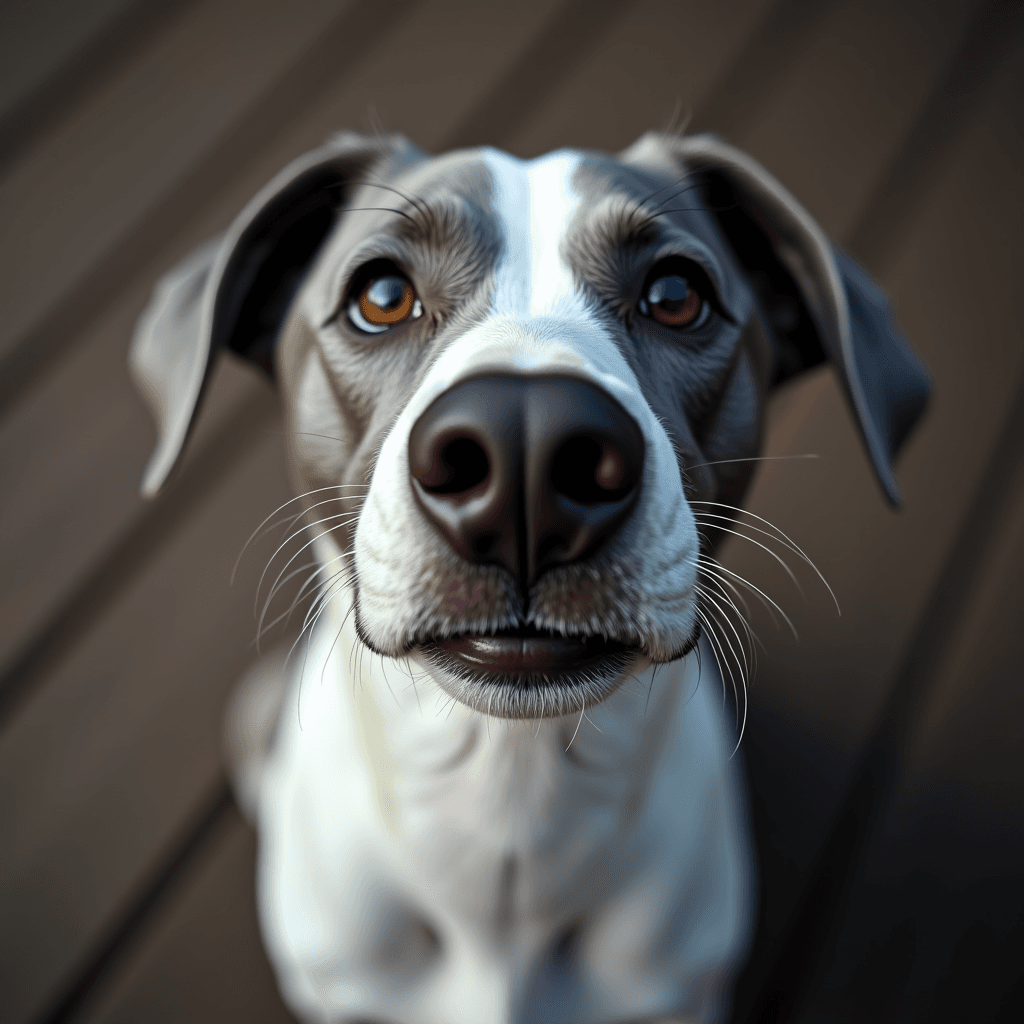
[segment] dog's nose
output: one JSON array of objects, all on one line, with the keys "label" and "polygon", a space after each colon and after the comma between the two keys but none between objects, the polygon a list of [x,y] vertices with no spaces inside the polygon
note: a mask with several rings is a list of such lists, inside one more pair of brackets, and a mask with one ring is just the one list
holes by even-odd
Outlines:
[{"label": "dog's nose", "polygon": [[638,496],[644,457],[644,439],[638,426],[613,397],[587,382],[569,377],[528,377],[495,375],[479,377],[460,383],[438,397],[416,421],[409,439],[409,463],[414,493],[421,507],[461,556],[475,563],[502,564],[528,587],[545,569],[587,557],[623,522]]}]

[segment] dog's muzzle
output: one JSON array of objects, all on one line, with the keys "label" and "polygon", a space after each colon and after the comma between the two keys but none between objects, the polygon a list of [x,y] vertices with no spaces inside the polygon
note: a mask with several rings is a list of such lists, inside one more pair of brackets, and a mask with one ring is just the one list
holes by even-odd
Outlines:
[{"label": "dog's muzzle", "polygon": [[[524,596],[544,571],[591,558],[625,521],[638,498],[644,465],[644,438],[637,424],[612,397],[587,381],[565,376],[532,377],[488,375],[461,382],[438,397],[417,420],[409,438],[409,466],[414,494],[422,511],[461,557],[472,563],[500,565],[516,579]],[[577,672],[627,654],[624,644],[593,636],[562,636],[525,626],[493,635],[439,637],[430,645],[464,673],[506,677],[553,676]]]}]

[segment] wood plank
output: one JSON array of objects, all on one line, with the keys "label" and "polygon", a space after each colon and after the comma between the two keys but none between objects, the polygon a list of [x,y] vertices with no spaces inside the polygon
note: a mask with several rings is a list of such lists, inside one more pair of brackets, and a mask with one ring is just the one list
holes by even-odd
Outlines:
[{"label": "wood plank", "polygon": [[201,514],[186,522],[143,577],[119,597],[107,617],[11,724],[0,745],[0,799],[5,809],[0,830],[0,859],[4,864],[0,903],[4,927],[0,940],[0,1013],[6,1021],[18,1022],[34,1016],[147,874],[219,774],[219,723],[226,692],[252,653],[251,601],[262,564],[254,559],[243,561],[234,592],[228,583],[243,536],[262,518],[268,496],[287,493],[282,438],[275,435],[233,469]]},{"label": "wood plank", "polygon": [[803,605],[784,576],[740,545],[729,549],[729,565],[760,583],[792,612],[802,635],[799,643],[760,622],[768,649],[752,692],[753,720],[747,750],[762,828],[761,847],[772,881],[762,894],[761,953],[772,958],[796,900],[803,891],[855,759],[872,729],[929,595],[968,508],[1024,364],[1012,295],[1012,268],[1022,257],[1020,233],[1005,212],[1017,203],[1024,150],[1010,126],[1020,121],[1020,41],[979,109],[905,236],[881,259],[882,279],[895,300],[902,325],[930,367],[936,385],[933,406],[899,465],[907,506],[898,515],[887,511],[879,498],[832,382],[824,371],[788,395],[769,436],[769,455],[821,452],[822,460],[774,464],[757,480],[749,507],[771,519],[806,548],[835,587],[844,611],[838,619],[820,587]]},{"label": "wood plank", "polygon": [[4,8],[4,34],[0,44],[0,173],[15,162],[27,150],[95,90],[98,84],[115,76],[125,63],[185,10],[191,0],[101,0],[88,4],[67,0],[42,0],[38,2],[11,1]]},{"label": "wood plank", "polygon": [[[675,116],[678,124],[710,102],[721,78],[772,8],[771,0],[736,0],[713,4],[664,0],[641,0],[632,11],[590,54],[573,76],[548,96],[543,109],[509,139],[508,148],[517,155],[532,156],[565,146],[616,151],[626,147],[646,130],[666,128]],[[606,98],[606,102],[595,102],[595,96]]]},{"label": "wood plank", "polygon": [[88,5],[66,0],[8,0],[4,7],[4,31],[0,38],[0,127],[12,111],[59,73],[75,54],[91,43],[137,0],[96,0]]},{"label": "wood plank", "polygon": [[[833,732],[834,741],[855,749],[884,692],[894,664],[963,513],[1010,398],[1021,356],[1010,299],[1013,261],[1020,257],[1014,223],[1000,213],[1014,203],[1019,146],[987,134],[1011,120],[1010,80],[1004,78],[998,92],[975,123],[921,218],[886,258],[882,279],[895,301],[901,323],[935,376],[935,402],[900,463],[907,508],[895,515],[879,499],[857,439],[829,376],[820,372],[795,395],[769,435],[771,455],[817,452],[823,457],[813,463],[777,464],[758,479],[750,508],[761,513],[771,510],[783,529],[809,549],[836,589],[845,615],[838,619],[821,593],[805,606],[793,605],[805,635],[798,645],[780,634],[771,645],[780,661],[772,673],[773,700],[788,703]],[[789,499],[798,480],[810,476],[814,503]],[[753,564],[748,549],[738,546],[729,550],[737,571]],[[949,488],[950,465],[955,466],[957,487]],[[821,679],[818,667],[827,665],[829,675]]]},{"label": "wood plank", "polygon": [[250,1024],[285,1024],[293,1020],[281,1001],[259,937],[254,900],[255,834],[234,810],[198,860],[178,882],[178,887],[147,925],[117,976],[75,1020],[90,1024],[137,1021],[153,1024],[187,1021],[191,1024],[223,1024],[230,1021],[244,1021]]},{"label": "wood plank", "polygon": [[269,0],[209,0],[191,7],[139,52],[121,71],[43,138],[10,169],[0,186],[0,228],[5,238],[19,242],[5,246],[0,258],[0,299],[7,314],[0,328],[0,356],[9,354],[40,319],[100,261],[245,111],[310,47],[343,7],[343,0],[315,0],[287,7]]},{"label": "wood plank", "polygon": [[[1020,380],[1013,413],[1000,441],[998,461],[989,467],[983,508],[962,533],[954,559],[972,555],[942,602],[950,606],[944,635],[930,636],[940,665],[913,730],[901,779],[895,786],[840,901],[795,1019],[808,1022],[826,1019],[855,1019],[860,1014],[910,1022],[955,1019],[987,1021],[1019,1019],[1024,1009],[1019,950],[1024,942],[1024,890],[1019,869],[1024,858],[1024,752],[1019,739],[1020,668],[1024,653],[1024,380]],[[989,532],[979,535],[991,502],[996,520]]]},{"label": "wood plank", "polygon": [[811,36],[800,60],[792,64],[778,93],[762,109],[756,123],[740,143],[767,166],[796,195],[833,239],[842,241],[861,214],[894,151],[927,97],[978,4],[978,0],[942,0],[938,3],[912,0],[895,5],[876,1],[868,3],[837,3]]}]

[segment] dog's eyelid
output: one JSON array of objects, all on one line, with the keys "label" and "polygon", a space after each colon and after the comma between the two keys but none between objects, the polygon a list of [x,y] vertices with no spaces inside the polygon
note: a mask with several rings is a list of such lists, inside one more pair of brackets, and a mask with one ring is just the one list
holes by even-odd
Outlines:
[{"label": "dog's eyelid", "polygon": [[366,238],[335,267],[331,274],[331,285],[328,293],[334,296],[330,313],[322,320],[325,328],[346,310],[353,290],[359,282],[360,275],[371,263],[390,263],[416,288],[415,276],[410,269],[411,261],[404,247],[396,243],[394,236],[386,233],[377,233]]},{"label": "dog's eyelid", "polygon": [[694,264],[703,275],[715,293],[715,297],[721,304],[723,292],[724,271],[713,254],[694,241],[673,239],[653,248],[648,257],[648,267],[651,272],[659,263],[675,259],[680,261]]},{"label": "dog's eyelid", "polygon": [[371,278],[387,276],[389,269],[393,276],[402,277],[410,283],[418,300],[419,290],[413,275],[408,271],[402,254],[383,247],[378,245],[368,244],[362,247],[342,264],[334,274],[331,292],[335,297],[331,306],[331,311],[322,322],[321,327],[326,328],[347,314],[355,293],[367,284]]},{"label": "dog's eyelid", "polygon": [[[647,268],[638,305],[646,304],[648,287],[664,272],[664,276],[676,275],[687,278],[685,271],[687,263],[695,268],[698,288],[702,298],[710,309],[728,323],[735,326],[738,321],[725,303],[721,282],[720,271],[715,260],[711,255],[696,247],[662,246],[653,252],[647,263]],[[701,325],[707,319],[701,316]]]}]

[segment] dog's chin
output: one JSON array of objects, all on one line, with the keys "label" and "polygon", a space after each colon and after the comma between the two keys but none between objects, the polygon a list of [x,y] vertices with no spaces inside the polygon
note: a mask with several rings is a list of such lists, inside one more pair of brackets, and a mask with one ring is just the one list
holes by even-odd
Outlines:
[{"label": "dog's chin", "polygon": [[598,636],[566,635],[525,627],[484,635],[458,635],[435,638],[419,645],[419,650],[437,684],[457,701],[495,717],[518,719],[550,718],[575,713],[606,700],[636,668],[642,654],[636,646]]}]

